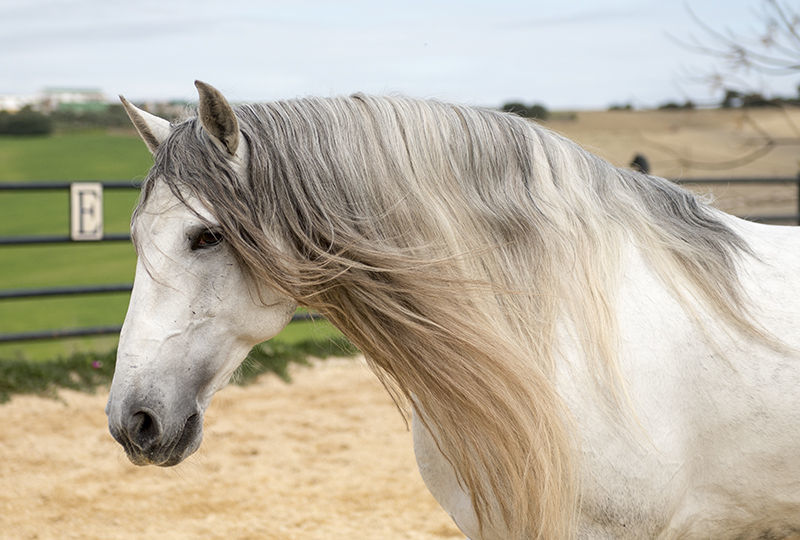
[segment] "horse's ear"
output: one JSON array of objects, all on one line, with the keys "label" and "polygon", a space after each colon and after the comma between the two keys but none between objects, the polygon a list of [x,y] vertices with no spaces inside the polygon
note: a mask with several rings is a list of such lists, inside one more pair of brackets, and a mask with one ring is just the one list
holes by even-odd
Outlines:
[{"label": "horse's ear", "polygon": [[150,151],[154,154],[159,146],[168,136],[171,130],[170,122],[136,107],[126,100],[123,96],[119,96],[123,106],[136,129]]},{"label": "horse's ear", "polygon": [[239,131],[238,122],[231,106],[222,94],[215,88],[201,81],[195,81],[195,85],[199,93],[199,118],[206,132],[222,146],[231,156],[235,156],[239,143]]}]

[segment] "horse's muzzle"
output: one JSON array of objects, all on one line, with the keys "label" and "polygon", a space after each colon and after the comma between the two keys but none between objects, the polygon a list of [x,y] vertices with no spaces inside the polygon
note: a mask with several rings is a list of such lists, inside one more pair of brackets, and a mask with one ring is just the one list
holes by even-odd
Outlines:
[{"label": "horse's muzzle", "polygon": [[202,412],[192,412],[174,427],[170,429],[164,419],[151,409],[144,406],[126,407],[128,413],[123,412],[116,420],[109,417],[109,429],[114,439],[122,445],[128,457],[133,464],[142,466],[147,465],[172,466],[181,462],[198,448],[202,440]]}]

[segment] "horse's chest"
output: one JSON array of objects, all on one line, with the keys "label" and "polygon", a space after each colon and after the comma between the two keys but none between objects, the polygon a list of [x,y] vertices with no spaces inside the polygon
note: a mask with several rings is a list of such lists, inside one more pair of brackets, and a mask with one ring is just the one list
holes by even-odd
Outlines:
[{"label": "horse's chest", "polygon": [[[592,463],[590,472],[583,483],[583,500],[578,534],[582,538],[636,538],[651,537],[669,519],[664,513],[666,495],[661,493],[651,465],[640,461],[634,464],[628,457],[616,461],[614,451],[608,450],[598,463]],[[503,531],[480,530],[469,496],[462,488],[451,464],[442,454],[428,431],[415,415],[413,426],[414,448],[419,471],[429,491],[468,538],[488,540],[507,538]]]},{"label": "horse's chest", "polygon": [[418,468],[427,488],[439,504],[450,516],[463,533],[471,538],[480,538],[477,517],[473,509],[470,498],[460,485],[458,479],[452,466],[442,454],[432,436],[420,420],[419,415],[415,412],[412,423],[414,450]]}]

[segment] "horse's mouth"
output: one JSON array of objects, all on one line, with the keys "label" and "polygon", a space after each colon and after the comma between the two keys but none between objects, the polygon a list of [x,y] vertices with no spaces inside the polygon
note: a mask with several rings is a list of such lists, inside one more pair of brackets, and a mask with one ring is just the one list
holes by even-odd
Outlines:
[{"label": "horse's mouth", "polygon": [[187,418],[181,430],[172,437],[166,440],[154,440],[145,444],[135,442],[123,431],[111,428],[111,434],[123,447],[129,460],[135,465],[139,466],[154,465],[164,467],[177,465],[198,449],[202,440],[202,415],[196,412]]}]

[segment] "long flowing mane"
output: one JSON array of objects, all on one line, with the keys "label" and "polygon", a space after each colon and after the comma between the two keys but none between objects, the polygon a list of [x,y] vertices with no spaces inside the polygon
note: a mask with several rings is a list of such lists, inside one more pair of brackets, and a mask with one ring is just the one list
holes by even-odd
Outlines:
[{"label": "long flowing mane", "polygon": [[143,192],[143,205],[156,178],[168,182],[178,196],[197,195],[219,220],[225,237],[254,282],[273,286],[323,314],[361,349],[382,381],[395,395],[412,401],[470,495],[480,520],[501,520],[514,537],[566,538],[573,532],[578,499],[576,443],[569,414],[555,390],[554,371],[559,359],[556,340],[558,322],[568,321],[578,334],[580,345],[599,382],[614,397],[621,389],[616,373],[616,326],[614,306],[624,246],[637,246],[662,281],[681,299],[698,298],[736,329],[751,331],[736,275],[737,259],[750,250],[710,207],[667,181],[614,167],[536,124],[511,115],[430,101],[357,95],[330,99],[306,99],[238,107],[236,113],[250,152],[248,180],[242,181],[194,119],[178,125],[156,154],[156,162]]}]

